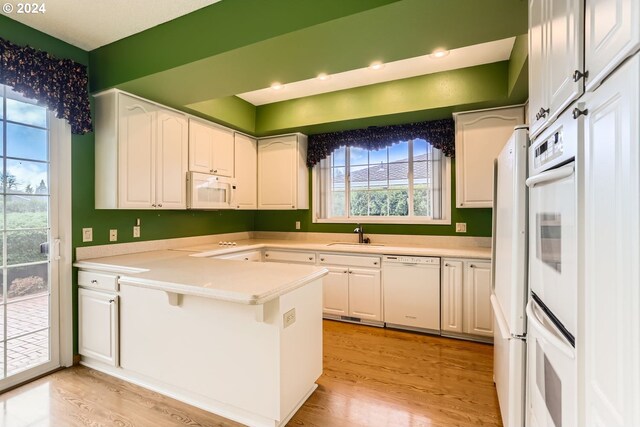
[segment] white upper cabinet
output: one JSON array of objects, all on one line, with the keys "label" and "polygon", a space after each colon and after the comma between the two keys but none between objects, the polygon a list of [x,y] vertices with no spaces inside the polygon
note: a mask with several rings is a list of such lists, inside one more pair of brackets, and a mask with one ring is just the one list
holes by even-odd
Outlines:
[{"label": "white upper cabinet", "polygon": [[306,165],[307,137],[301,134],[296,134],[259,139],[258,143],[258,209],[269,210],[277,210],[308,209],[309,205],[308,186],[308,169]]},{"label": "white upper cabinet", "polygon": [[235,203],[237,209],[248,209],[253,210],[257,209],[257,140],[241,134],[235,133],[235,172],[236,182]]},{"label": "white upper cabinet", "polygon": [[220,127],[213,124],[196,119],[189,118],[189,171],[232,177],[234,176],[234,147],[235,143],[234,134],[232,130]]},{"label": "white upper cabinet", "polygon": [[[188,122],[183,115],[169,111],[159,110],[157,117],[157,125],[156,163],[157,167],[156,174],[156,207],[166,209],[184,209],[186,201],[186,186],[184,182],[188,159],[188,146],[186,142],[188,137]],[[180,141],[179,145],[176,141]]]},{"label": "white upper cabinet", "polygon": [[586,0],[585,9],[585,68],[589,74],[586,80],[586,90],[590,91],[597,87],[607,75],[620,65],[622,61],[640,48],[640,3],[636,0]]},{"label": "white upper cabinet", "polygon": [[456,205],[460,208],[492,208],[493,192],[493,167],[494,161],[513,132],[515,126],[524,124],[524,111],[522,107],[511,107],[507,108],[455,114],[456,128]]},{"label": "white upper cabinet", "polygon": [[109,90],[96,96],[96,197],[95,204],[97,209],[186,209],[186,178],[187,164],[188,124],[186,116],[152,103],[116,90]]},{"label": "white upper cabinet", "polygon": [[583,93],[583,51],[582,47],[583,21],[582,2],[571,0],[529,0],[529,82],[530,102],[529,113],[530,135],[535,136],[558,116],[563,110]]}]

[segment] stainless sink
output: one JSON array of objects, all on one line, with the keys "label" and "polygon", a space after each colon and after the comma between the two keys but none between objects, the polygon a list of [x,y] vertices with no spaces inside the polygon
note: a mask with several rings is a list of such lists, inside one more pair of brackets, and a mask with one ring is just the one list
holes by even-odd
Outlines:
[{"label": "stainless sink", "polygon": [[333,243],[328,243],[327,246],[348,246],[365,247],[370,246],[375,247],[384,246],[384,244],[380,244],[362,243],[341,242],[340,242],[331,242]]}]

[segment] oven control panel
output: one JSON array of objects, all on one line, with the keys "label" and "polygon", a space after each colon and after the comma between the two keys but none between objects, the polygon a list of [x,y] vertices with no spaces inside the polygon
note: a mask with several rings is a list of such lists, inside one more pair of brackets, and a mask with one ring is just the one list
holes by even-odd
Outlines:
[{"label": "oven control panel", "polygon": [[552,135],[541,142],[533,149],[534,159],[534,167],[537,169],[546,164],[551,162],[559,157],[561,157],[564,151],[564,147],[562,135],[562,131],[558,130],[552,134]]}]

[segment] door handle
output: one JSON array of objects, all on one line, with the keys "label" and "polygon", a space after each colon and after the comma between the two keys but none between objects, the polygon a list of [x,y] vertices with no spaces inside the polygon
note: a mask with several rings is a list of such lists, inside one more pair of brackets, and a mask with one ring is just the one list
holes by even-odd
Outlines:
[{"label": "door handle", "polygon": [[526,307],[526,314],[531,326],[548,342],[553,346],[559,350],[566,356],[571,359],[575,359],[574,349],[557,337],[550,331],[545,326],[534,311],[533,308],[533,300],[529,300]]},{"label": "door handle", "polygon": [[532,188],[539,184],[550,182],[562,179],[571,176],[574,172],[574,167],[575,166],[571,165],[544,172],[529,178],[525,181],[526,187]]}]

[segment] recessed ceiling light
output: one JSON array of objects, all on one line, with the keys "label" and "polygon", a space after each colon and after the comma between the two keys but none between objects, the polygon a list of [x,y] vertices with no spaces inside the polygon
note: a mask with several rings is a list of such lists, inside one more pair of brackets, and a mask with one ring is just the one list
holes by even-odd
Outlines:
[{"label": "recessed ceiling light", "polygon": [[449,50],[441,49],[435,49],[430,55],[430,57],[435,58],[442,58],[447,56],[450,52]]},{"label": "recessed ceiling light", "polygon": [[275,90],[280,90],[285,87],[284,86],[284,85],[278,82],[275,82],[271,84],[271,88]]},{"label": "recessed ceiling light", "polygon": [[319,73],[321,74],[318,74],[317,78],[322,81],[325,81],[331,78],[332,77],[328,74],[324,73]]},{"label": "recessed ceiling light", "polygon": [[370,64],[369,68],[373,70],[379,70],[383,68],[384,68],[384,63],[378,61]]}]

